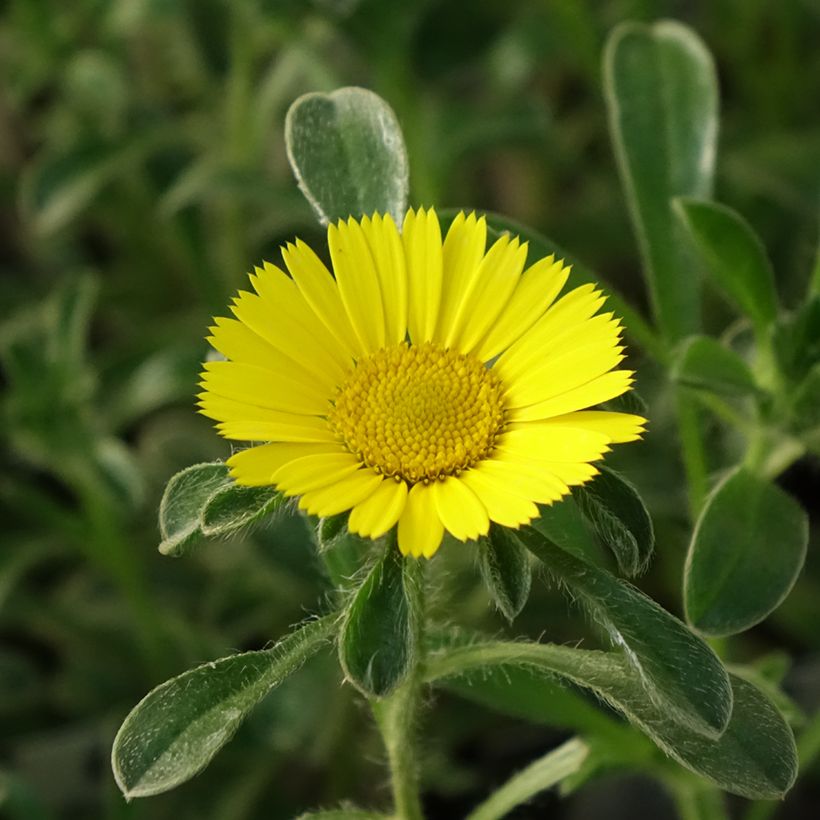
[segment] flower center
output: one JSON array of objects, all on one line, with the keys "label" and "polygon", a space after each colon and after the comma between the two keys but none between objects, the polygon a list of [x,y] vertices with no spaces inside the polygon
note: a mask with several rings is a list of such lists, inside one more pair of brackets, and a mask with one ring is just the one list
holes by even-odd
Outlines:
[{"label": "flower center", "polygon": [[359,361],[340,389],[328,417],[332,430],[362,462],[380,472],[413,483],[456,475],[490,455],[504,423],[504,409],[499,378],[474,357],[457,353],[428,342],[421,345],[399,344],[379,351]]}]

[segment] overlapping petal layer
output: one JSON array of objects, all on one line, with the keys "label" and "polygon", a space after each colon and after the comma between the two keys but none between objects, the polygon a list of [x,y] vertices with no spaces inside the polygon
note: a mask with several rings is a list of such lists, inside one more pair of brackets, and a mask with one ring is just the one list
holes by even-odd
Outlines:
[{"label": "overlapping petal layer", "polygon": [[527,246],[504,234],[488,248],[485,219],[459,213],[443,238],[433,209],[408,212],[400,233],[389,215],[338,222],[327,230],[332,271],[299,239],[281,251],[288,274],[267,262],[250,277],[255,293],[241,292],[232,305],[235,318],[216,318],[208,341],[226,359],[204,365],[199,406],[226,438],[259,444],[236,452],[228,461],[234,480],[244,485],[274,485],[312,515],[327,516],[350,510],[349,529],[375,539],[396,526],[402,553],[430,557],[438,548],[446,531],[463,542],[486,533],[491,522],[516,528],[538,516],[538,504],[550,504],[596,475],[595,465],[614,444],[639,439],[646,420],[631,414],[589,409],[629,390],[633,373],[619,368],[624,358],[620,322],[609,313],[598,313],[606,298],[591,285],[578,286],[561,297],[570,269],[550,256],[526,267]]}]

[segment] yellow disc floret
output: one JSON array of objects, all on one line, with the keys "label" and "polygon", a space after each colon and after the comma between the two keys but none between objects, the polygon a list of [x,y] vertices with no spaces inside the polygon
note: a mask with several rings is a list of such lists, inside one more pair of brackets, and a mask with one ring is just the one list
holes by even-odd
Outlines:
[{"label": "yellow disc floret", "polygon": [[420,345],[401,344],[381,349],[360,361],[340,388],[328,417],[331,428],[349,451],[378,472],[414,483],[456,475],[489,456],[504,425],[504,410],[501,385],[497,376],[474,356],[466,355],[427,342]]}]

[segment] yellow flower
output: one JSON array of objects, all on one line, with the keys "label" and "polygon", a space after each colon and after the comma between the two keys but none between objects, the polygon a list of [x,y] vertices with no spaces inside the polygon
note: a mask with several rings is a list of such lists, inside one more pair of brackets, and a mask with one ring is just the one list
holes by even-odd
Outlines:
[{"label": "yellow flower", "polygon": [[228,461],[232,476],[241,485],[274,485],[312,515],[329,516],[350,510],[349,530],[375,539],[398,524],[398,545],[403,554],[432,557],[447,531],[463,542],[487,533],[490,522],[518,528],[539,515],[536,504],[551,504],[596,474],[595,463],[616,443],[638,439],[646,420],[636,415],[585,409],[623,394],[632,384],[632,371],[615,368],[624,360],[620,322],[610,313],[596,314],[606,299],[591,285],[580,286],[558,299],[570,270],[550,255],[524,270],[528,246],[505,234],[486,250],[486,219],[458,214],[443,241],[435,211],[408,211],[401,234],[389,215],[337,223],[327,229],[333,276],[312,250],[299,240],[281,250],[289,275],[267,262],[250,277],[255,293],[240,292],[233,302],[234,319],[216,318],[209,341],[227,360],[204,365],[200,411],[218,422],[218,431],[228,439],[263,443],[235,453]]}]

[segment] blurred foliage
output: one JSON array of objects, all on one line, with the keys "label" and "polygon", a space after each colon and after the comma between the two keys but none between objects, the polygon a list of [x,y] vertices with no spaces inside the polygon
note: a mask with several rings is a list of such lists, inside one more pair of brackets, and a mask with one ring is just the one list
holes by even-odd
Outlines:
[{"label": "blurred foliage", "polygon": [[[744,215],[770,251],[783,304],[794,308],[806,290],[815,264],[820,143],[820,8],[814,0],[689,2],[561,0],[457,3],[350,0],[8,0],[0,20],[0,358],[3,378],[0,582],[0,808],[11,818],[253,818],[294,816],[307,805],[382,804],[387,794],[378,738],[327,653],[318,656],[260,707],[205,775],[166,795],[125,805],[106,763],[114,731],[134,702],[157,683],[205,659],[263,646],[305,615],[302,607],[330,590],[300,522],[282,520],[230,541],[210,543],[182,564],[157,554],[156,512],[164,481],[182,467],[227,455],[226,446],[192,409],[206,326],[257,259],[276,259],[279,242],[319,235],[308,205],[298,191],[284,154],[284,114],[298,94],[356,84],[371,88],[394,106],[408,145],[412,202],[493,210],[542,229],[639,305],[643,298],[637,256],[608,139],[599,57],[607,33],[617,22],[672,17],[692,25],[715,55],[723,97],[716,197]],[[555,720],[538,727],[484,711],[452,694],[431,703],[424,772],[431,818],[461,816],[487,789],[566,736]],[[673,612],[682,612],[680,580],[689,525],[679,457],[670,436],[672,410],[659,404],[647,440],[612,460],[640,487],[653,513],[659,546],[653,568],[640,584]],[[770,619],[731,644],[735,662],[784,650],[794,662],[760,670],[763,680],[780,679],[806,715],[820,706],[820,560],[812,543],[805,571],[785,604]],[[471,555],[446,545],[439,560],[448,577],[432,606],[464,624],[501,629]],[[615,804],[670,817],[673,810],[654,792],[624,779],[604,778],[560,805],[565,817],[613,815]],[[541,584],[537,584],[514,629],[560,642],[590,630]],[[776,351],[802,375],[802,361],[815,361],[816,301],[780,324]],[[780,481],[817,517],[817,461],[799,461]],[[806,772],[778,816],[820,801],[817,765]],[[710,469],[726,466],[738,444],[710,429]],[[711,290],[706,302],[706,329],[716,335],[730,314]],[[817,408],[817,373],[806,384],[796,425]],[[641,368],[641,393],[654,398],[661,375],[648,363]],[[805,761],[818,757],[820,737],[816,727],[799,741]]]}]

